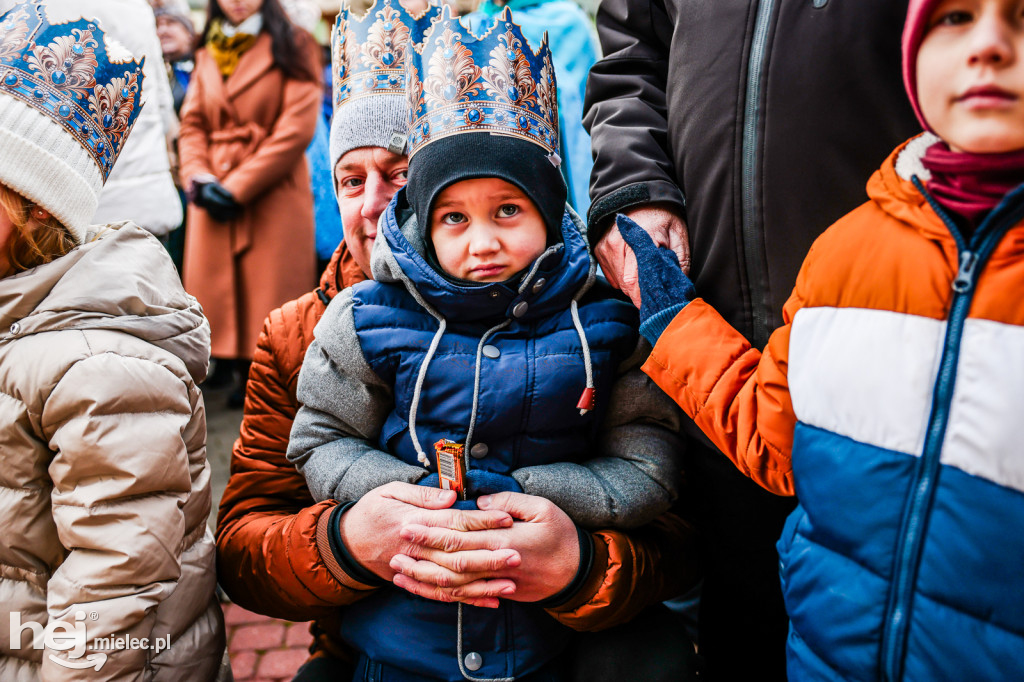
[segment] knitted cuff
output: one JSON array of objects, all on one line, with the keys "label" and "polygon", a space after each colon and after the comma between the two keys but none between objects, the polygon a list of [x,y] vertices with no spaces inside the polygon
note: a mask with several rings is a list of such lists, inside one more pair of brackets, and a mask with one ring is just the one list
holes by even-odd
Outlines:
[{"label": "knitted cuff", "polygon": [[340,516],[356,503],[349,502],[337,506],[331,513],[329,521],[329,540],[331,552],[342,569],[353,578],[363,584],[376,587],[388,585],[390,583],[361,566],[347,548],[342,540],[340,530]]},{"label": "knitted cuff", "polygon": [[656,345],[659,338],[675,317],[690,301],[686,301],[662,310],[655,314],[649,317],[640,324],[639,329],[640,333],[650,342],[652,346]]},{"label": "knitted cuff", "polygon": [[586,583],[593,566],[595,549],[593,538],[590,533],[577,526],[580,551],[579,567],[574,577],[567,586],[555,594],[543,600],[537,601],[535,605],[545,609],[556,608],[563,605],[573,599]]}]

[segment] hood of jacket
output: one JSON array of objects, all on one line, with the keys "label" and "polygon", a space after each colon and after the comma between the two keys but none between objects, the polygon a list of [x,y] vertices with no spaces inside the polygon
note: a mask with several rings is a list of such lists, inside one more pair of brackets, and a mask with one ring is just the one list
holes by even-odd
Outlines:
[{"label": "hood of jacket", "polygon": [[111,330],[132,335],[170,352],[182,359],[197,384],[205,378],[209,363],[210,328],[196,299],[183,290],[178,274],[163,246],[145,230],[129,221],[105,226],[94,226],[86,237],[86,243],[54,261],[0,280],[0,344],[31,335],[60,330]]},{"label": "hood of jacket", "polygon": [[538,319],[568,307],[573,299],[581,296],[593,282],[596,265],[590,254],[585,223],[567,205],[561,227],[562,243],[551,246],[531,264],[524,276],[502,282],[473,285],[458,284],[442,276],[426,261],[424,240],[403,189],[398,191],[381,217],[371,259],[371,270],[375,281],[402,284],[418,302],[448,320],[470,322],[515,318],[525,320]]},{"label": "hood of jacket", "polygon": [[912,182],[915,177],[925,184],[930,178],[930,172],[923,166],[922,159],[927,149],[940,139],[932,133],[924,133],[908,140],[897,147],[870,178],[867,185],[868,197],[891,216],[912,226],[929,239],[952,244],[954,239],[946,226],[924,196]]}]

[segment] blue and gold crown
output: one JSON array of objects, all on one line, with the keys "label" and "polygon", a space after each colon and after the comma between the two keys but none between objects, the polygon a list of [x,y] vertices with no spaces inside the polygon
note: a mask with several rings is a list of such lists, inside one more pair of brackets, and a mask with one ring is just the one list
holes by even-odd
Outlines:
[{"label": "blue and gold crown", "polygon": [[432,3],[419,15],[412,14],[396,0],[379,0],[374,0],[373,6],[361,17],[357,17],[347,8],[343,8],[336,21],[332,36],[333,99],[335,107],[365,96],[387,94],[406,95],[406,64],[415,47],[422,42],[424,35],[440,14],[440,6]]},{"label": "blue and gold crown", "polygon": [[52,119],[69,131],[93,158],[105,182],[141,109],[142,63],[134,60],[129,55],[110,55],[104,33],[95,22],[85,19],[63,23],[49,23],[44,5],[33,2],[18,4],[0,18],[0,92],[13,96]]},{"label": "blue and gold crown", "polygon": [[408,83],[410,106],[410,158],[420,149],[432,141],[467,132],[485,132],[516,137],[535,143],[554,156],[558,154],[558,115],[555,73],[546,33],[537,52],[532,51],[519,26],[512,21],[511,11],[506,7],[485,34],[478,37],[450,13],[446,5],[439,19],[427,34],[421,51],[410,61]]}]

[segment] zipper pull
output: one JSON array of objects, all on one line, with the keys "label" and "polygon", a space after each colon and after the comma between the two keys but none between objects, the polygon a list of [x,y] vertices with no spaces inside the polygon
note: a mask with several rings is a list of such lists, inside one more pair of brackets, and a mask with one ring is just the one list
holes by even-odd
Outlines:
[{"label": "zipper pull", "polygon": [[952,284],[953,291],[957,293],[966,293],[974,286],[976,273],[975,269],[978,262],[978,257],[976,253],[969,251],[964,251],[960,256],[960,261],[959,270],[955,279]]}]

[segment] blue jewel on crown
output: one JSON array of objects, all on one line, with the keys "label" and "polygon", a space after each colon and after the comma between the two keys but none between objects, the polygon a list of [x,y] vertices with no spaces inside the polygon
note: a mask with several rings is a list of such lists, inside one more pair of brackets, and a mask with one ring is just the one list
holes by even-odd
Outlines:
[{"label": "blue jewel on crown", "polygon": [[440,16],[427,33],[421,49],[414,52],[407,67],[410,103],[410,129],[423,134],[412,136],[410,156],[432,141],[460,133],[487,132],[513,136],[536,144],[549,153],[557,152],[558,128],[557,95],[553,63],[546,36],[536,50],[532,49],[506,7],[483,35],[476,35],[445,7]]},{"label": "blue jewel on crown", "polygon": [[141,110],[142,61],[119,61],[110,58],[103,30],[93,21],[84,19],[51,24],[44,3],[22,2],[0,16],[0,73],[4,73],[0,86],[0,93],[16,98],[65,127],[91,155],[103,179],[108,176]]},{"label": "blue jewel on crown", "polygon": [[364,96],[381,94],[404,95],[406,88],[405,66],[409,56],[423,40],[424,33],[439,15],[440,7],[433,3],[418,15],[409,11],[396,0],[374,0],[373,5],[362,15],[346,7],[339,14],[332,33],[332,73],[333,97],[336,107]]}]

